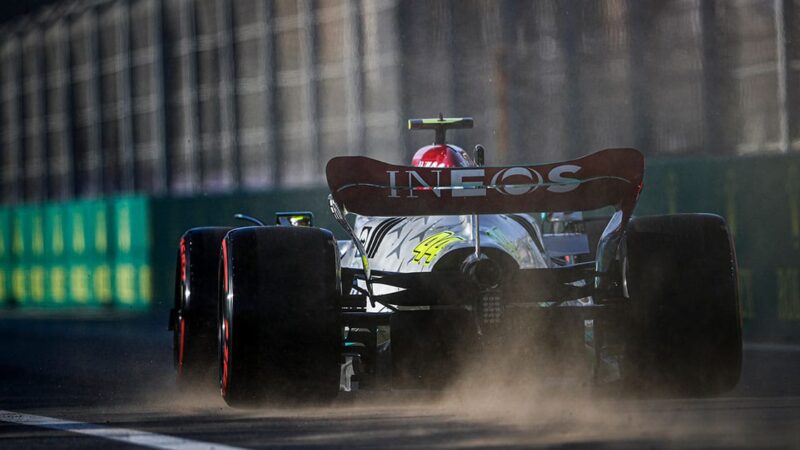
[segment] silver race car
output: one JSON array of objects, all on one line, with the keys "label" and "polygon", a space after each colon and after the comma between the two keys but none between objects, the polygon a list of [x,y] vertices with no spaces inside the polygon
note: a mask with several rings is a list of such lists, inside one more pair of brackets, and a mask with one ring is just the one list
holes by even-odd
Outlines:
[{"label": "silver race car", "polygon": [[332,158],[326,167],[330,210],[350,239],[338,242],[330,231],[314,227],[311,213],[280,213],[273,227],[245,215],[254,225],[240,228],[203,227],[189,230],[182,236],[177,264],[175,305],[170,315],[179,385],[215,378],[227,404],[238,406],[285,400],[325,400],[354,389],[446,386],[466,363],[483,352],[502,354],[515,340],[516,357],[538,361],[566,379],[580,367],[590,383],[612,383],[643,392],[662,391],[693,395],[712,395],[731,389],[738,382],[741,363],[741,327],[737,290],[737,268],[733,245],[723,218],[708,214],[632,217],[643,183],[644,159],[635,149],[606,149],[575,160],[549,164],[484,167],[484,149],[478,145],[472,155],[446,141],[447,129],[472,127],[472,118],[410,119],[409,128],[435,131],[434,143],[418,150],[409,166],[392,165],[361,156]]}]

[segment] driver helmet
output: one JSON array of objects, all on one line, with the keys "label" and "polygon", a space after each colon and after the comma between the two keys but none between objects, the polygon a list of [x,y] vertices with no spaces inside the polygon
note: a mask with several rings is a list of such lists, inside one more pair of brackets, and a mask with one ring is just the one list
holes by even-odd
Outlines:
[{"label": "driver helmet", "polygon": [[450,145],[431,145],[420,148],[414,155],[412,161],[412,165],[416,167],[439,167],[443,168],[462,167],[475,167],[476,165],[472,158],[462,149],[456,146]]}]

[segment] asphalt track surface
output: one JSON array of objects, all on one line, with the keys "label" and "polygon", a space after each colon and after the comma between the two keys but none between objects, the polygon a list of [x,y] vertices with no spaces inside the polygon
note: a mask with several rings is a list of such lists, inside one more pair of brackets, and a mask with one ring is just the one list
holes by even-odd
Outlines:
[{"label": "asphalt track surface", "polygon": [[289,448],[502,447],[540,448],[800,448],[800,345],[753,343],[746,344],[743,378],[736,390],[722,397],[710,399],[621,399],[575,389],[525,389],[519,386],[497,386],[482,392],[478,390],[436,395],[408,391],[344,395],[330,406],[311,408],[285,407],[247,411],[230,409],[213,393],[180,394],[174,389],[171,362],[171,339],[164,326],[164,317],[101,316],[76,320],[3,313],[0,318],[0,448],[132,448],[147,445],[159,448],[212,448],[216,445],[250,448],[278,447]]}]

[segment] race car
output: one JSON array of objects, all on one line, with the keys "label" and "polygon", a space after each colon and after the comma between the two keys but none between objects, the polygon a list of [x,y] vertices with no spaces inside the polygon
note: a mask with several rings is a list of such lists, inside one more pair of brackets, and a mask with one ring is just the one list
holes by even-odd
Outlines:
[{"label": "race car", "polygon": [[305,212],[280,213],[274,226],[240,214],[253,225],[236,228],[205,227],[188,230],[180,240],[176,273],[175,304],[170,316],[178,383],[181,387],[213,378],[228,405],[243,406],[290,400],[324,401],[357,388],[445,387],[463,363],[481,352],[502,353],[510,340],[527,330],[522,358],[550,354],[541,364],[556,365],[570,354],[583,355],[591,383],[613,383],[638,391],[710,396],[732,389],[739,380],[742,350],[735,250],[724,219],[712,214],[684,214],[644,217],[632,215],[643,187],[644,159],[638,150],[627,148],[606,149],[574,160],[555,163],[501,167],[484,166],[484,149],[479,144],[472,155],[446,141],[447,130],[472,127],[473,119],[441,117],[409,120],[409,129],[435,131],[434,143],[417,150],[410,165],[393,165],[362,156],[334,157],[326,166],[330,210],[349,239],[337,241],[331,231],[313,226],[313,215]]}]

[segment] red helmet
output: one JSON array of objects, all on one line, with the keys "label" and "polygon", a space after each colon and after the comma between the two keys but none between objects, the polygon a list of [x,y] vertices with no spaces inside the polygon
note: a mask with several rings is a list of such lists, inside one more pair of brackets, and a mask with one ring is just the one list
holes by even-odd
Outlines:
[{"label": "red helmet", "polygon": [[456,167],[472,167],[476,165],[474,162],[464,150],[456,146],[450,145],[429,145],[419,149],[415,154],[412,160],[412,165],[418,167],[443,167],[447,168]]}]

